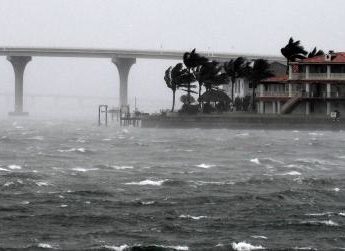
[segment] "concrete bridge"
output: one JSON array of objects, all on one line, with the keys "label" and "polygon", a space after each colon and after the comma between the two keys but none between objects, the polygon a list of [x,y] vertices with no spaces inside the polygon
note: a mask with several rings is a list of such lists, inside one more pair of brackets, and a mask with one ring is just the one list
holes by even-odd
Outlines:
[{"label": "concrete bridge", "polygon": [[[23,111],[23,80],[25,67],[32,59],[32,57],[75,57],[98,58],[109,58],[113,64],[115,64],[118,70],[120,78],[120,88],[119,93],[120,107],[124,106],[128,104],[128,76],[132,65],[136,63],[136,58],[147,59],[183,60],[182,58],[184,51],[166,51],[144,50],[132,50],[110,49],[73,48],[30,48],[8,47],[0,47],[0,56],[7,56],[7,60],[12,63],[15,75],[15,103],[14,112],[8,113],[11,115],[25,115],[29,114]],[[212,60],[224,61],[238,57],[243,56],[250,60],[254,60],[260,58],[266,59],[270,62],[277,62],[286,63],[284,58],[279,56],[258,55],[248,54],[216,53],[206,52],[197,52],[207,57]]]}]

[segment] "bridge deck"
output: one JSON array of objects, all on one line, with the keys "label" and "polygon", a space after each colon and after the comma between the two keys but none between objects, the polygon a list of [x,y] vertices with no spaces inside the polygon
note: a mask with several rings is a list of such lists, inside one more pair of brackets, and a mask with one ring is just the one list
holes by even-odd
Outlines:
[{"label": "bridge deck", "polygon": [[[28,56],[51,57],[77,57],[100,58],[110,58],[117,57],[132,58],[155,59],[177,60],[181,60],[183,55],[184,51],[171,51],[163,50],[159,51],[155,50],[140,50],[118,49],[105,49],[83,48],[48,48],[42,47],[38,48],[30,47],[0,47],[0,56]],[[202,55],[206,56],[211,59],[222,61],[242,56],[252,60],[262,58],[272,62],[278,62],[286,64],[286,60],[282,56],[266,55],[245,54],[233,53],[225,53],[217,52],[213,53],[207,52],[198,52]]]}]

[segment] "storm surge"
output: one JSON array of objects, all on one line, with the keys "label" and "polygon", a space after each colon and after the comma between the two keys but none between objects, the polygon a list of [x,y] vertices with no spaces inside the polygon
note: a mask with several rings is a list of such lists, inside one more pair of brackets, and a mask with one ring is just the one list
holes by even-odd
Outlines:
[{"label": "storm surge", "polygon": [[117,126],[97,127],[95,123],[22,120],[0,122],[0,250],[112,250],[121,251],[156,250],[161,251],[198,250],[339,250],[345,247],[343,233],[345,229],[345,171],[345,152],[343,148],[345,132],[319,131],[194,129],[160,129],[122,128]]}]

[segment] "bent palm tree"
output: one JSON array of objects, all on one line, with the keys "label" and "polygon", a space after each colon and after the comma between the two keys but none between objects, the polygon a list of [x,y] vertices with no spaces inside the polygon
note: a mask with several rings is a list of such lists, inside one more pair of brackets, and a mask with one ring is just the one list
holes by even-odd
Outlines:
[{"label": "bent palm tree", "polygon": [[290,62],[294,62],[297,59],[304,59],[307,54],[307,51],[305,51],[303,46],[300,44],[300,40],[294,41],[292,37],[291,37],[288,42],[288,43],[285,47],[281,48],[281,52],[283,56],[287,59],[287,75],[288,73],[288,67]]},{"label": "bent palm tree", "polygon": [[[190,52],[185,52],[183,56],[183,61],[188,70],[193,72],[194,76],[196,77],[200,68],[201,67],[209,61],[206,57],[202,56],[197,53],[195,48]],[[199,85],[199,92],[198,94],[200,98],[200,96],[202,84],[198,81]]]},{"label": "bent palm tree", "polygon": [[321,56],[325,54],[323,50],[317,50],[317,47],[313,47],[315,48],[310,52],[309,53],[307,57],[310,58],[317,56]]},{"label": "bent palm tree", "polygon": [[188,69],[184,68],[182,63],[178,63],[175,67],[172,68],[171,73],[171,77],[172,81],[177,87],[178,88],[185,88],[181,90],[188,92],[187,93],[188,98],[189,96],[189,100],[191,100],[191,93],[196,93],[193,89],[197,86],[190,84],[195,81],[195,77],[194,76]]},{"label": "bent palm tree", "polygon": [[269,64],[266,60],[262,59],[258,59],[253,62],[252,67],[248,67],[247,70],[248,77],[249,79],[252,83],[252,109],[255,110],[255,101],[254,103],[255,97],[255,90],[257,86],[258,83],[262,80],[269,77],[272,77],[273,75],[269,69]]},{"label": "bent palm tree", "polygon": [[233,102],[234,98],[234,84],[237,79],[241,77],[245,76],[247,65],[248,67],[248,63],[247,60],[243,57],[239,57],[235,59],[231,59],[230,61],[224,63],[224,69],[230,78],[232,83],[231,90],[231,99]]},{"label": "bent palm tree", "polygon": [[[228,76],[226,73],[222,73],[222,67],[219,63],[215,61],[211,61],[206,63],[200,67],[196,73],[196,79],[198,80],[200,89],[203,84],[205,87],[207,92],[208,91],[212,89],[218,89],[218,86],[221,85],[228,84]],[[200,94],[200,90],[199,88],[199,92]]]}]

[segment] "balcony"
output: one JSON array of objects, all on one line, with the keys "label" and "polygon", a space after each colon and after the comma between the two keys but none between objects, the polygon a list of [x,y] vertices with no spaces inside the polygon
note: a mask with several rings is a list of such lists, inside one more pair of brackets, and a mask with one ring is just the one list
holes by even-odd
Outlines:
[{"label": "balcony", "polygon": [[328,80],[326,79],[333,80],[345,80],[345,73],[330,73],[329,77],[328,79],[327,73],[309,73],[309,75],[308,79],[306,73],[293,73],[291,77],[292,80],[307,80],[305,79],[312,80]]},{"label": "balcony", "polygon": [[298,91],[293,91],[291,92],[291,96],[289,96],[289,92],[285,91],[283,92],[265,91],[262,93],[257,93],[257,97],[262,98],[289,98],[293,97],[308,98],[324,99],[328,98],[335,99],[339,98],[340,99],[345,99],[345,92],[330,92],[327,96],[327,92],[319,92],[319,93],[311,91],[312,92]]}]

